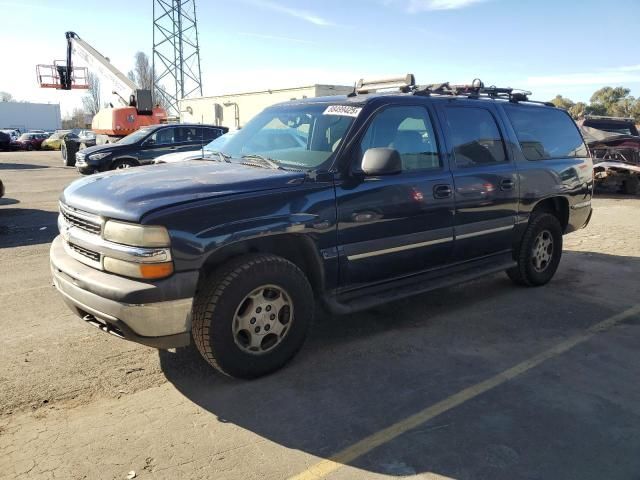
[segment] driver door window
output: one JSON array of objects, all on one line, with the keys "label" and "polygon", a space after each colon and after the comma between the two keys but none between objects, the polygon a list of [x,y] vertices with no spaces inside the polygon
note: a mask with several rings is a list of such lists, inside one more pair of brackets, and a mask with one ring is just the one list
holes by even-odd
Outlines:
[{"label": "driver door window", "polygon": [[151,145],[155,146],[170,145],[176,142],[176,128],[164,128],[153,133],[149,138],[150,142],[147,142]]},{"label": "driver door window", "polygon": [[400,154],[404,171],[425,169],[430,170],[442,168],[432,124],[426,109],[417,106],[388,107],[376,115],[370,124],[360,144],[361,158],[368,149],[384,147],[396,149]]}]

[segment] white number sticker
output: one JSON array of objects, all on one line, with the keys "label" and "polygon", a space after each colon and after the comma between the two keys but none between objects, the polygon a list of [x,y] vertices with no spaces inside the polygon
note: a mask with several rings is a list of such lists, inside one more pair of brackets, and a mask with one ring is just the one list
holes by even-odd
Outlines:
[{"label": "white number sticker", "polygon": [[331,115],[344,116],[357,117],[362,109],[361,107],[357,107],[344,105],[333,105],[328,107],[327,107],[323,113],[325,115]]}]

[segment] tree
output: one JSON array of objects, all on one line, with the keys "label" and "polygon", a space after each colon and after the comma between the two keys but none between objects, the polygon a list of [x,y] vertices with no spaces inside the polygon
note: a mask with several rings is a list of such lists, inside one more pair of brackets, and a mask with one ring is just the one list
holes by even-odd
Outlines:
[{"label": "tree", "polygon": [[71,114],[71,115],[65,117],[62,121],[62,128],[65,129],[81,128],[82,129],[90,127],[87,123],[87,115],[85,111],[81,108],[75,108]]},{"label": "tree", "polygon": [[101,100],[100,81],[98,77],[94,73],[89,72],[88,77],[88,84],[89,88],[87,94],[82,98],[82,102],[84,109],[86,113],[92,115],[96,115],[101,108],[102,103]]},{"label": "tree", "polygon": [[148,57],[144,52],[139,51],[134,55],[135,63],[134,69],[128,73],[129,78],[135,82],[138,88],[152,90],[153,86],[154,73]]},{"label": "tree", "polygon": [[10,93],[2,91],[0,91],[0,102],[11,102],[15,101],[13,97]]},{"label": "tree", "polygon": [[154,87],[154,79],[156,76],[148,56],[143,52],[138,52],[134,55],[135,63],[134,69],[128,72],[128,77],[136,84],[138,88],[151,90],[153,93],[153,100],[154,104],[158,104],[166,110],[169,111],[171,104]]},{"label": "tree", "polygon": [[563,108],[563,109],[568,110],[574,106],[575,104],[573,101],[559,94],[555,96],[555,98],[551,100],[551,104],[552,102],[556,107]]},{"label": "tree", "polygon": [[571,106],[568,110],[569,114],[570,114],[574,120],[579,120],[585,117],[587,105],[583,102],[577,102],[577,103]]},{"label": "tree", "polygon": [[630,89],[622,87],[614,87],[606,86],[596,91],[590,98],[591,106],[597,109],[603,110],[608,113],[612,111],[615,105],[622,100],[629,96]]}]

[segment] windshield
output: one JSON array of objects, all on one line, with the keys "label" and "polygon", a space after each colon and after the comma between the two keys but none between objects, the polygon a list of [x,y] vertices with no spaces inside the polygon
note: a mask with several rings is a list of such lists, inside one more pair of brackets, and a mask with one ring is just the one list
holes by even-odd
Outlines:
[{"label": "windshield", "polygon": [[218,137],[203,147],[205,151],[209,151],[216,152],[221,151],[224,146],[233,136],[237,132],[229,132]]},{"label": "windshield", "polygon": [[148,128],[143,128],[136,131],[121,139],[116,143],[120,144],[129,145],[136,143],[146,137],[150,133],[152,129]]},{"label": "windshield", "polygon": [[221,151],[227,155],[237,158],[250,155],[259,155],[267,158],[284,167],[312,169],[327,161],[339,147],[360,108],[356,107],[335,108],[324,104],[313,104],[301,105],[297,104],[269,108],[255,117],[243,128],[235,133],[224,145]]}]

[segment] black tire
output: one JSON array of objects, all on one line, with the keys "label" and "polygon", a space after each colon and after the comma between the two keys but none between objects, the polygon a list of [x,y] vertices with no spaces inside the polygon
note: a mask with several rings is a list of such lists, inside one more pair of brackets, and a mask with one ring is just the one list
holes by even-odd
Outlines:
[{"label": "black tire", "polygon": [[[297,266],[285,259],[274,255],[258,254],[251,254],[229,261],[207,279],[199,290],[194,302],[192,322],[192,333],[195,344],[206,361],[219,371],[229,376],[241,378],[253,378],[265,375],[279,369],[295,355],[304,343],[309,327],[313,320],[315,303],[312,289],[305,275]],[[238,344],[238,339],[233,330],[236,315],[250,293],[267,285],[272,285],[282,289],[291,300],[293,312],[288,328],[279,341],[271,350],[257,354],[244,351]]]},{"label": "black tire", "polygon": [[124,160],[118,160],[113,163],[111,169],[113,170],[130,168],[138,166],[138,165],[135,161],[127,159],[122,159]]},{"label": "black tire", "polygon": [[29,144],[27,144],[26,150],[29,151],[35,150],[34,149],[33,145]]},{"label": "black tire", "polygon": [[74,167],[76,162],[75,155],[77,151],[77,144],[71,142],[67,143],[68,142],[63,141],[61,145],[61,154],[63,161],[63,166]]},{"label": "black tire", "polygon": [[622,186],[622,193],[630,195],[635,195],[639,193],[640,187],[640,178],[634,175],[632,175],[623,181]]},{"label": "black tire", "polygon": [[[561,224],[555,215],[543,212],[538,214],[534,212],[531,218],[515,254],[518,265],[506,271],[510,279],[517,284],[527,286],[541,286],[549,282],[555,274],[561,259],[563,238]],[[544,249],[551,258],[547,261],[540,262],[540,258],[534,254],[534,249],[540,246],[540,243],[536,243],[539,238],[542,243],[551,239],[552,250],[549,254],[548,248]]]}]

